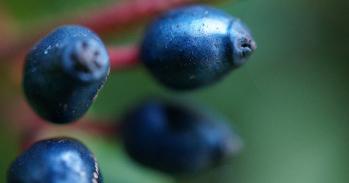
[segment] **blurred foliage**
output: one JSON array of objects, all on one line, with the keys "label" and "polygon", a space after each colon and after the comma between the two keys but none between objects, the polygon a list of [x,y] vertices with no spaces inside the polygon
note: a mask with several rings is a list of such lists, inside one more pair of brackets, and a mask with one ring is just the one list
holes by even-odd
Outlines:
[{"label": "blurred foliage", "polygon": [[[349,50],[348,41],[348,2],[339,0],[295,0],[291,1],[281,0],[246,0],[237,2],[227,2],[217,5],[232,14],[244,20],[250,27],[258,44],[257,51],[246,65],[234,72],[222,82],[209,88],[185,94],[171,92],[159,86],[143,68],[113,74],[88,115],[101,118],[117,118],[129,106],[148,95],[162,95],[188,98],[206,105],[231,119],[246,143],[245,151],[237,158],[218,169],[195,178],[182,179],[177,182],[224,183],[345,183],[349,182],[349,153],[348,116],[349,110],[348,60],[346,54]],[[172,183],[172,179],[138,166],[129,160],[117,143],[82,134],[64,132],[65,136],[75,134],[97,154],[107,183],[112,182],[137,183]],[[10,13],[18,20],[18,24],[24,28],[77,11],[94,6],[101,6],[109,0],[100,1],[84,0],[68,1],[58,0],[54,1],[42,0],[2,0],[0,4],[8,8]],[[7,120],[0,123],[0,177],[3,177],[8,163],[13,160],[18,151],[17,135],[8,129]],[[122,40],[137,40],[141,35],[134,33],[129,35],[125,34]],[[7,88],[3,83],[0,89]]]}]

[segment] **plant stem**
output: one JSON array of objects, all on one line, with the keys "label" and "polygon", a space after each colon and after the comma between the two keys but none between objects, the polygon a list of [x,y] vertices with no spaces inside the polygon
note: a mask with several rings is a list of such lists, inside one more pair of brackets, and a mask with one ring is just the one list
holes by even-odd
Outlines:
[{"label": "plant stem", "polygon": [[111,70],[114,71],[131,68],[139,64],[139,50],[137,46],[126,46],[124,47],[111,47],[107,50],[109,50],[109,54],[111,66]]},{"label": "plant stem", "polygon": [[200,0],[152,0],[151,3],[147,0],[134,0],[130,1],[118,2],[116,4],[107,6],[96,10],[87,10],[85,14],[80,16],[71,18],[69,19],[54,21],[54,23],[38,27],[34,30],[28,31],[25,32],[33,32],[33,35],[17,35],[11,38],[7,38],[7,42],[6,46],[0,46],[0,58],[9,58],[26,49],[32,45],[37,40],[43,35],[46,34],[58,25],[67,24],[79,24],[88,27],[99,34],[102,35],[111,33],[116,34],[130,26],[130,25],[134,25],[156,16],[160,13],[175,7],[199,1]]},{"label": "plant stem", "polygon": [[32,144],[48,135],[48,132],[52,131],[57,132],[76,131],[80,131],[88,133],[88,134],[97,136],[110,139],[116,138],[119,136],[121,127],[120,123],[109,122],[92,120],[81,120],[70,125],[66,126],[62,126],[52,125],[45,121],[41,119],[31,122],[32,126],[27,129],[23,129],[21,141],[21,150],[26,149]]}]

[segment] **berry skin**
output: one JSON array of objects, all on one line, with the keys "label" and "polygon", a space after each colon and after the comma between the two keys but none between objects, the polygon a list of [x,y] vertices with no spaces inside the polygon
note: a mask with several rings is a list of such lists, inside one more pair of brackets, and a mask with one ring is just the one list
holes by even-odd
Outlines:
[{"label": "berry skin", "polygon": [[97,35],[86,28],[78,26],[63,26],[56,29],[39,42],[30,52],[27,56],[24,72],[23,85],[25,95],[30,104],[37,113],[45,119],[57,123],[67,123],[78,119],[85,114],[91,105],[97,94],[105,82],[110,70],[110,66],[108,54],[104,45]]},{"label": "berry skin", "polygon": [[197,173],[210,168],[218,164],[231,155],[239,150],[241,146],[241,142],[239,137],[228,129],[225,123],[221,123],[222,120],[214,118],[203,113],[203,111],[196,111],[190,108],[173,103],[166,103],[156,100],[150,100],[140,105],[127,114],[124,118],[122,128],[122,138],[126,150],[131,158],[147,167],[173,175],[188,175]]},{"label": "berry skin", "polygon": [[94,155],[83,144],[76,140],[68,138],[56,138],[54,139],[42,140],[33,145],[16,159],[12,164],[8,172],[8,177],[7,182],[10,183],[103,183],[103,179]]},{"label": "berry skin", "polygon": [[199,88],[213,83],[222,78],[230,71],[242,65],[255,49],[256,45],[248,28],[238,19],[217,9],[201,5],[192,6],[181,8],[170,11],[153,22],[146,31],[141,49],[141,58],[144,64],[154,77],[167,87],[176,90],[189,90]]}]

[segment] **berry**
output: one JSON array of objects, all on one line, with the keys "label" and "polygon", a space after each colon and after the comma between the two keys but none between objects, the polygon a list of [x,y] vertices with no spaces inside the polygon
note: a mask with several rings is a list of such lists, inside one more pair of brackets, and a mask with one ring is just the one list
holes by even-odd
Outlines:
[{"label": "berry", "polygon": [[238,19],[217,9],[206,6],[197,5],[172,10],[160,17],[151,24],[146,31],[141,49],[141,58],[144,64],[151,73],[161,83],[170,88],[176,90],[187,90],[199,88],[213,83],[222,78],[230,71],[242,65],[255,49],[256,45],[247,27]]},{"label": "berry", "polygon": [[8,183],[102,183],[103,181],[98,165],[94,156],[83,144],[76,140],[68,138],[56,138],[54,139],[43,140],[34,144],[13,162],[8,172]]},{"label": "berry", "polygon": [[104,45],[97,35],[86,28],[78,26],[62,26],[53,31],[38,43],[36,45],[27,56],[24,72],[23,86],[25,95],[33,109],[42,117],[47,120],[57,123],[67,123],[78,119],[85,114],[91,105],[97,94],[105,82],[109,73],[110,65],[107,51]]},{"label": "berry", "polygon": [[241,143],[239,143],[240,138],[229,130],[224,122],[220,119],[208,115],[201,111],[197,111],[191,108],[180,105],[182,104],[169,103],[165,103],[158,100],[149,100],[129,112],[124,118],[122,128],[122,137],[126,151],[131,158],[143,165],[169,174],[175,175],[194,174],[212,167],[239,150]]}]

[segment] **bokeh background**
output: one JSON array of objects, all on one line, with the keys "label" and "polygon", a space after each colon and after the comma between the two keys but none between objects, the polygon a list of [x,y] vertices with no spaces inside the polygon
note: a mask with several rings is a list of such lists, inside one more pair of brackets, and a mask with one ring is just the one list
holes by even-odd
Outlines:
[{"label": "bokeh background", "polygon": [[[196,177],[175,179],[139,166],[127,157],[117,139],[109,139],[80,132],[53,130],[45,134],[49,136],[64,135],[76,137],[83,141],[97,155],[106,183],[187,183],[347,183],[349,179],[349,102],[348,68],[349,38],[349,14],[348,0],[239,0],[227,1],[215,5],[244,20],[250,27],[258,44],[258,49],[246,65],[230,74],[224,81],[205,89],[184,94],[171,92],[158,85],[142,67],[118,73],[113,73],[88,115],[94,118],[109,119],[118,118],[127,107],[148,95],[160,95],[188,99],[210,107],[230,120],[245,142],[244,151],[237,157],[218,168]],[[13,22],[1,22],[0,29],[10,29],[10,24],[15,26],[19,32],[24,32],[44,22],[64,16],[68,16],[85,9],[115,2],[111,0],[76,0],[72,1],[60,0],[0,0],[0,14],[8,14]],[[8,165],[20,151],[20,135],[12,128],[17,123],[8,119],[1,119],[0,124],[0,182],[5,182],[5,175]],[[22,97],[20,85],[11,83],[11,69],[1,64],[0,89],[1,108],[0,113],[5,111],[6,106]],[[126,43],[139,40],[142,36],[142,25],[133,32],[128,31],[118,38],[108,38],[110,43]],[[21,115],[20,109],[16,114]]]}]

